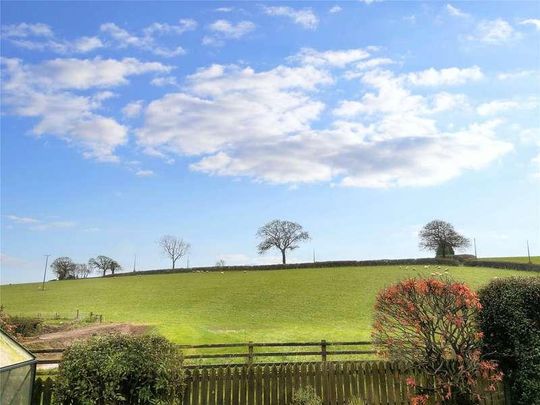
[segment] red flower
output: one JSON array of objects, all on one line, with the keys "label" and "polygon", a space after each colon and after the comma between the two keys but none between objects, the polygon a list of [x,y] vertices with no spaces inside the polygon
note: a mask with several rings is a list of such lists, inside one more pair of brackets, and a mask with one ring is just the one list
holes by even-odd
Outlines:
[{"label": "red flower", "polygon": [[414,387],[416,386],[416,382],[414,377],[411,376],[406,378],[406,384],[410,387]]}]

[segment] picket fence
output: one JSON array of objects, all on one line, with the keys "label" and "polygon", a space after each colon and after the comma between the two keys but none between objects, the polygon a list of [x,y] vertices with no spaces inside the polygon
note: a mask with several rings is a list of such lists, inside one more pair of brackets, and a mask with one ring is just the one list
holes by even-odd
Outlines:
[{"label": "picket fence", "polygon": [[[354,399],[358,400],[353,404],[378,405],[402,405],[409,404],[410,391],[405,381],[406,377],[411,375],[402,364],[378,361],[344,361],[342,362],[316,362],[227,365],[193,366],[186,368],[186,386],[183,398],[183,405],[290,405],[295,392],[302,387],[311,386],[322,399],[325,405],[346,405]],[[32,404],[47,405],[52,403],[53,397],[52,393],[54,383],[49,377],[43,382],[39,377],[36,381]],[[510,404],[502,384],[493,392],[486,392],[482,405],[506,405]],[[413,374],[418,381],[426,385],[426,378],[419,374]]]}]

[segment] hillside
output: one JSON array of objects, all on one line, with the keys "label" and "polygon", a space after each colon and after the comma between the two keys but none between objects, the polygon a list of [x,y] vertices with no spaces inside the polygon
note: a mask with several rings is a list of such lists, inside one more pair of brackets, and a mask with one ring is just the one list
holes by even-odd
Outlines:
[{"label": "hillside", "polygon": [[[529,263],[529,258],[525,256],[522,256],[518,257],[500,257],[482,258],[478,260],[493,261],[502,262],[523,263]],[[540,256],[531,256],[531,263],[536,264],[540,264]]]},{"label": "hillside", "polygon": [[[294,341],[319,339],[340,340],[369,339],[370,334],[372,309],[377,291],[387,285],[403,278],[440,271],[445,268],[417,266],[379,266],[375,267],[357,267],[216,273],[159,274],[155,275],[47,282],[45,292],[40,291],[40,283],[0,286],[1,303],[8,313],[29,315],[44,314],[72,314],[77,310],[102,314],[105,322],[124,322],[154,325],[158,332],[176,342],[191,343],[241,341]],[[462,267],[448,267],[449,274],[476,289],[494,277],[521,276],[535,276],[534,273],[497,269]]]}]

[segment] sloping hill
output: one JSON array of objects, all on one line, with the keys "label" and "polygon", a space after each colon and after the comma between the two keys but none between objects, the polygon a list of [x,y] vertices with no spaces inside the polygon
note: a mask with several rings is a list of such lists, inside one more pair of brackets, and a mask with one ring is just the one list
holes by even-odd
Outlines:
[{"label": "sloping hill", "polygon": [[[1,303],[8,313],[30,315],[59,313],[92,312],[102,314],[106,322],[125,322],[155,325],[158,332],[178,343],[195,343],[239,341],[282,341],[319,340],[323,338],[330,340],[364,340],[370,337],[372,310],[376,294],[384,286],[407,277],[444,271],[444,266],[378,266],[374,267],[352,267],[267,271],[158,274],[154,275],[47,282],[45,291],[40,291],[40,283],[0,286]],[[476,267],[448,267],[449,274],[476,289],[495,277],[517,276],[536,276],[535,273]]]}]

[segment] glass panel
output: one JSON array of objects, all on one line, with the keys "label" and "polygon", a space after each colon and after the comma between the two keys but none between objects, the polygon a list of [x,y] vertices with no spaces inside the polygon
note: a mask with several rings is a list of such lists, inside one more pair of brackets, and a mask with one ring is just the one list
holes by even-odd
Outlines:
[{"label": "glass panel", "polygon": [[8,370],[0,373],[0,397],[2,400],[2,404],[17,405],[26,405],[30,404],[31,396],[32,380],[33,372],[32,374],[33,365],[28,365]]},{"label": "glass panel", "polygon": [[24,348],[8,337],[3,333],[0,332],[0,368],[3,367],[23,362],[29,360],[33,358]]}]

